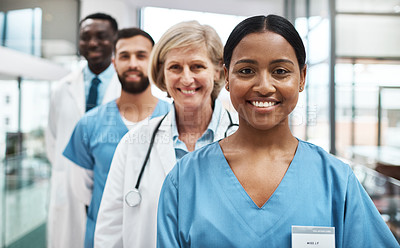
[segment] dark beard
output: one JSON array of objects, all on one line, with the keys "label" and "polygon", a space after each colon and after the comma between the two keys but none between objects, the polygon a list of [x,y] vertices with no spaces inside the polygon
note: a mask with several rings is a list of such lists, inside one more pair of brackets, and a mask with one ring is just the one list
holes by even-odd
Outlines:
[{"label": "dark beard", "polygon": [[124,76],[118,75],[119,80],[121,84],[122,90],[128,93],[135,94],[139,94],[143,92],[147,89],[149,85],[149,81],[148,77],[144,77],[142,73],[141,78],[142,79],[138,82],[126,82]]}]

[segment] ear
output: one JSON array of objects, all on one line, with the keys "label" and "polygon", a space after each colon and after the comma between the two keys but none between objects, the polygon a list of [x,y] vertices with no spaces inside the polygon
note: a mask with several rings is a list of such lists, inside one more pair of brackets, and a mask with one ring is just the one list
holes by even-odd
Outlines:
[{"label": "ear", "polygon": [[225,88],[229,93],[229,82],[228,77],[229,79],[228,70],[224,64],[223,66],[224,72],[225,84]]},{"label": "ear", "polygon": [[299,92],[302,92],[305,88],[306,77],[307,69],[307,65],[303,65],[305,66],[301,69],[300,74]]}]

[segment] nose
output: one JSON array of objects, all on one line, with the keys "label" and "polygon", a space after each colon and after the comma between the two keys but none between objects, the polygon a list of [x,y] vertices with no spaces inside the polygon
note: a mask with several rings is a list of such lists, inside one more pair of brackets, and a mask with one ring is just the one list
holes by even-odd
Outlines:
[{"label": "nose", "polygon": [[274,85],[274,80],[271,75],[267,74],[269,73],[265,73],[259,76],[261,77],[258,78],[256,83],[254,87],[253,86],[254,91],[258,92],[262,95],[265,95],[276,92],[276,89]]},{"label": "nose", "polygon": [[90,38],[89,41],[89,46],[97,46],[99,42],[99,40],[95,37],[94,36]]},{"label": "nose", "polygon": [[135,56],[131,56],[129,63],[129,65],[130,69],[134,69],[138,67],[138,60]]},{"label": "nose", "polygon": [[193,73],[190,69],[191,68],[185,67],[184,67],[182,71],[181,77],[181,81],[184,86],[188,86],[194,82],[194,78]]}]

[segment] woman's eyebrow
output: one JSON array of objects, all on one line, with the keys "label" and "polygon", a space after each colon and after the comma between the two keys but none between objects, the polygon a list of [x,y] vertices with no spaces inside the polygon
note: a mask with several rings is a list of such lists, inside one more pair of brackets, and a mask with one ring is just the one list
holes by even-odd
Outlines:
[{"label": "woman's eyebrow", "polygon": [[258,64],[257,61],[249,59],[244,59],[236,61],[235,65],[243,63],[256,64]]},{"label": "woman's eyebrow", "polygon": [[[249,59],[241,59],[243,60],[238,60],[235,64],[235,65],[243,63],[254,64],[258,64],[257,61]],[[274,60],[269,64],[284,63],[289,63],[293,65],[295,64],[290,60],[288,59],[276,59],[278,60]]]},{"label": "woman's eyebrow", "polygon": [[291,60],[287,59],[276,59],[278,60],[274,60],[270,63],[272,64],[279,63],[289,63],[294,65],[294,64]]}]

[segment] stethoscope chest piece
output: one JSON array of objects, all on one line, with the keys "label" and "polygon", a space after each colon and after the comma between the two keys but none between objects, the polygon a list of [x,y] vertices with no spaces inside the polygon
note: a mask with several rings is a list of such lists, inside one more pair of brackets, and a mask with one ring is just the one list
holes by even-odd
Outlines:
[{"label": "stethoscope chest piece", "polygon": [[156,127],[151,138],[150,144],[145,158],[140,171],[135,188],[134,188],[125,195],[125,201],[128,206],[133,207],[138,206],[140,203],[142,198],[140,192],[139,193],[139,188],[142,176],[148,160],[151,152],[152,147],[154,143],[155,137],[160,126],[162,122],[165,118],[168,115],[164,115],[164,116],[160,121]]},{"label": "stethoscope chest piece", "polygon": [[141,195],[138,189],[134,188],[125,195],[125,201],[128,206],[133,207],[134,207],[140,204],[141,200]]}]

